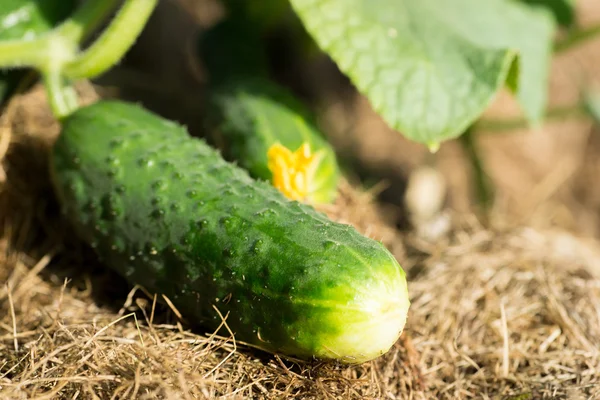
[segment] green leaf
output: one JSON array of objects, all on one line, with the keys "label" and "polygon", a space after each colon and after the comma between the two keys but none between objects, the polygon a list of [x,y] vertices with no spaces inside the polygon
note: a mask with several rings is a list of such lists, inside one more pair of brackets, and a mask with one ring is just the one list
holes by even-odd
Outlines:
[{"label": "green leaf", "polygon": [[521,0],[524,2],[532,6],[545,7],[552,13],[557,23],[564,27],[571,27],[575,22],[575,0]]},{"label": "green leaf", "polygon": [[549,13],[513,1],[499,0],[290,0],[308,31],[323,50],[327,52],[390,126],[400,131],[410,139],[430,145],[460,135],[485,109],[505,82],[512,61],[518,55],[518,75],[517,97],[528,119],[534,123],[541,119],[546,103],[546,88],[552,39],[555,26]]},{"label": "green leaf", "polygon": [[26,39],[31,39],[51,29],[68,17],[75,8],[76,4],[76,0],[2,0],[0,6],[0,40],[28,38]]},{"label": "green leaf", "polygon": [[[32,39],[50,30],[68,17],[71,12],[75,9],[76,4],[75,0],[2,0],[0,3],[0,40],[12,40],[24,38]],[[12,95],[27,72],[26,70],[14,70],[6,71],[0,70],[0,106]]]}]

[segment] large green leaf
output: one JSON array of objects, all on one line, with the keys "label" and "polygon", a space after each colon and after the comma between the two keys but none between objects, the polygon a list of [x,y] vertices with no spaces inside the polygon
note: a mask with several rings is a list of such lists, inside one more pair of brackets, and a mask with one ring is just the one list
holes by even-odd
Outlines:
[{"label": "large green leaf", "polygon": [[533,9],[524,4],[505,0],[290,0],[308,30],[322,49],[329,53],[342,71],[349,76],[360,92],[367,96],[376,111],[394,128],[413,140],[431,145],[459,135],[482,113],[504,83],[512,61],[518,55],[518,72],[517,96],[527,117],[532,121],[540,121],[546,102],[546,86],[554,25],[552,17],[542,10]]}]

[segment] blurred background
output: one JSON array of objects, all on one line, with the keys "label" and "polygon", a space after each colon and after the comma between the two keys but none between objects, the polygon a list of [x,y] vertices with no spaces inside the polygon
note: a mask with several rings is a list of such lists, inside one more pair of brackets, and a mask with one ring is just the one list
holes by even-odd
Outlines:
[{"label": "blurred background", "polygon": [[[495,192],[494,200],[490,206],[490,219],[497,227],[529,224],[541,227],[560,226],[587,236],[598,236],[600,232],[600,190],[595,184],[600,166],[600,133],[590,117],[581,111],[583,90],[593,88],[600,76],[600,40],[591,39],[556,54],[553,58],[549,85],[550,99],[548,121],[534,129],[527,126],[513,97],[503,90],[473,129],[473,138],[478,156]],[[433,167],[444,179],[434,181],[431,196],[443,196],[446,205],[460,213],[480,209],[476,174],[468,150],[459,140],[445,142],[435,155],[424,146],[413,143],[388,127],[329,58],[314,45],[290,9],[280,12],[263,38],[267,45],[271,77],[294,91],[316,114],[320,127],[335,146],[344,164],[351,166],[351,177],[367,187],[383,181],[384,187],[379,196],[383,206],[395,210],[397,226],[407,228],[406,189],[411,174],[425,166]],[[204,136],[200,115],[204,112],[206,86],[211,81],[201,61],[195,57],[198,37],[224,17],[225,11],[217,0],[162,0],[139,41],[119,66],[97,81],[102,86],[118,88],[119,96],[140,102],[166,116],[185,123],[194,135]],[[600,22],[600,3],[593,0],[578,0],[574,17],[581,29]],[[281,9],[282,2],[270,1]]]}]

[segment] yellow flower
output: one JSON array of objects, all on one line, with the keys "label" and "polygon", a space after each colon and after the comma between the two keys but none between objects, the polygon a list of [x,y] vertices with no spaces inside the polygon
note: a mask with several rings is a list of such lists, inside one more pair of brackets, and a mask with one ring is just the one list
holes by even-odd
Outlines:
[{"label": "yellow flower", "polygon": [[310,200],[308,196],[312,193],[313,187],[314,175],[324,153],[320,152],[312,154],[309,144],[305,142],[294,153],[280,143],[276,143],[270,147],[267,154],[268,158],[268,166],[273,175],[272,184],[278,189],[287,197],[293,200],[304,201]]}]

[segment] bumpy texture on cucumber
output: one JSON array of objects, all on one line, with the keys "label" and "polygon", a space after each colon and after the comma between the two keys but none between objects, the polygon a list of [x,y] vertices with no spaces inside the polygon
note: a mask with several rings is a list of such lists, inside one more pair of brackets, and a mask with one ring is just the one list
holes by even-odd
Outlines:
[{"label": "bumpy texture on cucumber", "polygon": [[202,140],[191,138],[184,128],[161,118],[135,105],[114,101],[103,101],[80,109],[65,120],[63,130],[54,148],[51,166],[53,181],[64,211],[80,234],[102,257],[107,264],[131,281],[142,285],[152,292],[165,294],[190,321],[214,330],[221,321],[212,305],[221,310],[237,339],[270,351],[303,358],[337,359],[348,363],[363,362],[385,353],[394,343],[403,329],[409,304],[404,271],[381,243],[363,236],[350,226],[332,222],[309,206],[288,200],[268,183],[255,181],[242,169],[226,162]]}]

